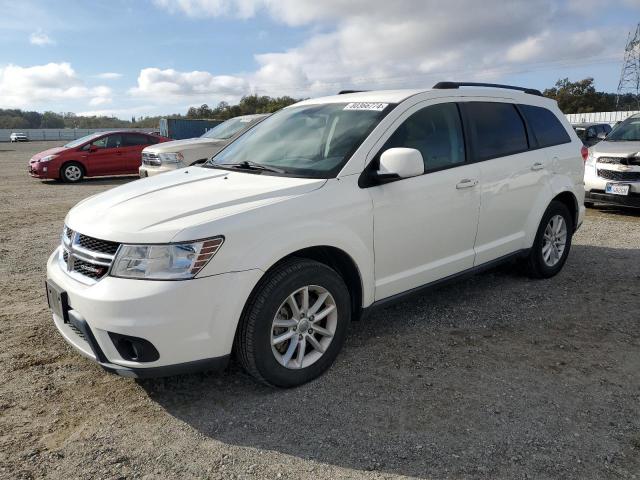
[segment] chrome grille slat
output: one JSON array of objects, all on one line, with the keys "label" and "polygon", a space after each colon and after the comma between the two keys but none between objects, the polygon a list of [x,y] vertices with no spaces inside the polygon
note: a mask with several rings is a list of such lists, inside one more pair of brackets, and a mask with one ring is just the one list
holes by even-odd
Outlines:
[{"label": "chrome grille slat", "polygon": [[87,284],[91,284],[95,283],[108,274],[120,244],[116,242],[98,239],[80,233],[72,230],[65,226],[62,237],[62,250],[59,260],[63,268],[69,275],[77,280]]},{"label": "chrome grille slat", "polygon": [[144,165],[157,166],[161,165],[161,161],[158,154],[146,152],[142,152],[142,162]]},{"label": "chrome grille slat", "polygon": [[630,171],[618,171],[614,170],[598,169],[597,173],[599,177],[609,180],[618,181],[640,181],[640,172]]}]

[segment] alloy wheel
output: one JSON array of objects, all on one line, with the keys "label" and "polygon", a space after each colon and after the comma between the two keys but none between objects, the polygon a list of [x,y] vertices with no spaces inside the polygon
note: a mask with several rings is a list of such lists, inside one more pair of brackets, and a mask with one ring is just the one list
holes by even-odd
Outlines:
[{"label": "alloy wheel", "polygon": [[565,219],[560,215],[556,215],[551,217],[545,229],[543,237],[542,254],[545,264],[550,267],[555,266],[562,258],[566,246],[568,230]]},{"label": "alloy wheel", "polygon": [[284,300],[278,309],[272,323],[271,334],[271,348],[274,356],[281,365],[290,369],[300,369],[308,367],[320,359],[327,350],[336,332],[338,317],[335,299],[328,290],[320,286],[314,285],[307,285],[293,292]]}]

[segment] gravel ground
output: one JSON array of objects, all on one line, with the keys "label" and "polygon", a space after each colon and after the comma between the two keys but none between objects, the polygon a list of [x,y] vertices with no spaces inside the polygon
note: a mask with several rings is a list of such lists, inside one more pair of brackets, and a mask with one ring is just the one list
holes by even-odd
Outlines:
[{"label": "gravel ground", "polygon": [[1,185],[0,248],[0,478],[20,478],[389,478],[403,475],[424,478],[496,478],[567,479],[640,478],[640,212],[611,208],[590,210],[562,273],[549,281],[533,281],[518,275],[511,267],[492,271],[376,312],[364,322],[353,323],[344,349],[333,368],[320,379],[295,390],[277,391],[256,384],[234,364],[223,374],[208,373],[144,381],[114,377],[72,351],[56,332],[46,305],[43,286],[46,258],[57,245],[65,212],[81,199],[134,178],[108,178],[71,185],[33,180],[25,172],[29,156],[53,144],[35,141],[27,144],[0,144]]}]

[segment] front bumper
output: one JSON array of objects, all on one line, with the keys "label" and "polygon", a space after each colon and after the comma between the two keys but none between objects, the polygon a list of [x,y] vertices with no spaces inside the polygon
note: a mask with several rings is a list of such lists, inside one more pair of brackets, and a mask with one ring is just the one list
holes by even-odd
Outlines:
[{"label": "front bumper", "polygon": [[29,175],[33,178],[44,179],[51,178],[48,165],[36,162],[30,162],[28,167],[28,171]]},{"label": "front bumper", "polygon": [[[585,201],[589,202],[640,208],[640,182],[634,181],[616,181],[603,178],[597,175],[597,167],[588,165],[585,169]],[[607,183],[615,183],[629,185],[629,195],[618,195],[605,193]]]},{"label": "front bumper", "polygon": [[[224,367],[231,351],[236,328],[245,302],[263,272],[256,270],[230,273],[182,281],[155,281],[124,279],[107,276],[93,285],[85,285],[72,278],[60,267],[57,259],[59,248],[49,257],[46,277],[67,293],[68,322],[54,314],[53,318],[57,328],[66,341],[83,355],[100,364],[107,370],[125,376],[146,377],[171,375],[188,371]],[[113,334],[141,338],[151,343],[160,354],[157,360],[146,362],[129,361],[123,357],[112,340]]]}]

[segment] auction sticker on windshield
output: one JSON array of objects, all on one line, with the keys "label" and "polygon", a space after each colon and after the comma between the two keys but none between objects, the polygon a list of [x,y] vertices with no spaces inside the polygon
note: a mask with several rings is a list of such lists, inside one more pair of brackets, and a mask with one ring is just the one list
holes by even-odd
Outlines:
[{"label": "auction sticker on windshield", "polygon": [[343,110],[357,110],[378,111],[382,111],[389,105],[386,103],[380,103],[358,102],[350,103],[345,106]]}]

